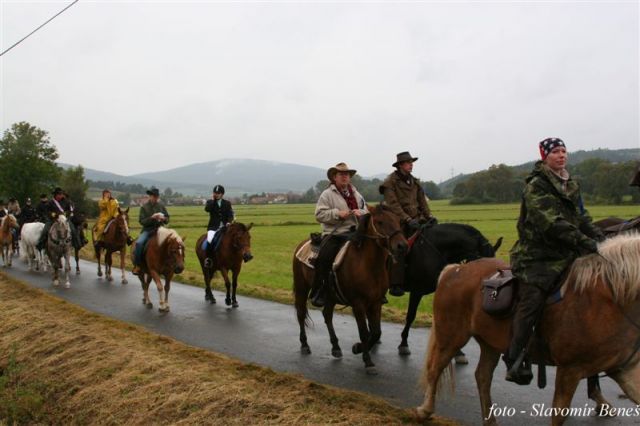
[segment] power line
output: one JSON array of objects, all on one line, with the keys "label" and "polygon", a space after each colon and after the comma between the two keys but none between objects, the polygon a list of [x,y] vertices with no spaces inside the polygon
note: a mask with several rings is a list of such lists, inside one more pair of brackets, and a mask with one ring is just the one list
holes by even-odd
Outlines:
[{"label": "power line", "polygon": [[1,53],[0,52],[0,56],[4,55],[6,53],[22,42],[41,28],[71,7],[72,6],[80,0],[74,0],[74,1],[55,15],[42,24],[34,30],[28,34],[20,40],[7,49]]}]

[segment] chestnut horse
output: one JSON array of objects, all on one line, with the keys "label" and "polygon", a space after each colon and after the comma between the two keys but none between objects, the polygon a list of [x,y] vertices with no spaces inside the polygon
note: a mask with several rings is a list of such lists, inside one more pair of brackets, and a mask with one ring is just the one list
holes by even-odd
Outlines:
[{"label": "chestnut horse", "polygon": [[[212,257],[213,263],[212,267],[208,268],[204,264],[207,254],[202,248],[202,244],[206,238],[206,234],[202,235],[197,241],[196,246],[196,253],[204,276],[205,284],[205,300],[210,301],[211,304],[215,304],[216,300],[211,290],[211,281],[214,275],[215,271],[220,270],[225,283],[226,291],[225,304],[234,308],[239,306],[236,297],[236,293],[238,282],[238,277],[242,267],[242,263],[250,261],[253,257],[251,253],[251,236],[249,232],[253,225],[253,222],[247,226],[241,223],[236,222],[229,225],[226,229],[219,248]],[[228,274],[229,269],[232,273],[232,281],[230,282]]]},{"label": "chestnut horse", "polygon": [[[382,206],[369,207],[369,213],[361,217],[355,239],[348,248],[341,266],[335,273],[339,284],[340,290],[344,297],[344,302],[339,302],[334,287],[327,292],[327,300],[323,309],[323,315],[329,333],[332,346],[332,356],[339,358],[343,356],[332,322],[335,305],[339,303],[351,306],[358,326],[360,342],[353,345],[352,350],[354,354],[362,353],[367,374],[378,374],[368,352],[381,336],[381,310],[383,298],[389,286],[389,267],[394,253],[407,250],[407,242],[402,233],[399,221],[393,213]],[[305,240],[296,247],[293,258],[293,286],[297,315],[300,331],[301,352],[306,355],[311,353],[307,340],[305,328],[309,319],[307,301],[313,282],[314,270],[299,260],[296,255],[301,246],[309,240]]]},{"label": "chestnut horse", "polygon": [[98,262],[98,269],[97,273],[98,277],[102,277],[101,258],[102,249],[104,251],[105,276],[108,282],[113,281],[112,272],[112,254],[118,252],[120,257],[121,281],[122,284],[127,284],[125,265],[127,244],[127,240],[129,236],[129,207],[125,210],[118,208],[118,216],[108,223],[106,232],[102,235],[104,236],[97,246],[93,240],[93,244],[96,258]]},{"label": "chestnut horse", "polygon": [[18,229],[17,219],[11,214],[7,214],[2,218],[0,226],[0,249],[2,252],[2,258],[5,267],[12,267],[12,261],[14,245],[14,230]]},{"label": "chestnut horse", "polygon": [[[543,357],[552,365],[557,366],[553,404],[552,424],[558,425],[563,423],[578,383],[582,378],[591,377],[603,371],[619,384],[628,397],[640,404],[640,275],[638,261],[640,255],[640,235],[619,235],[600,244],[599,253],[576,259],[562,287],[562,301],[546,307],[539,328],[547,346],[535,344],[529,348],[534,361]],[[496,420],[490,408],[492,404],[490,392],[492,377],[500,357],[509,347],[512,318],[495,318],[485,313],[482,308],[481,281],[499,269],[509,267],[504,262],[494,259],[482,259],[463,265],[450,265],[443,270],[434,299],[434,324],[429,341],[423,380],[426,386],[424,403],[417,409],[420,419],[430,417],[434,411],[437,383],[444,369],[451,370],[450,359],[473,336],[481,347],[481,356],[475,373],[485,424],[495,424]]]},{"label": "chestnut horse", "polygon": [[[143,291],[143,297],[142,302],[147,308],[151,309],[153,305],[150,300],[148,292],[151,280],[155,281],[159,295],[159,312],[169,312],[168,293],[169,295],[171,280],[175,274],[181,273],[184,269],[185,247],[184,242],[185,238],[180,237],[176,231],[164,227],[160,227],[148,240],[140,269],[139,277]],[[131,250],[133,258],[135,251],[135,242]],[[165,283],[163,287],[161,279],[161,275],[165,277]]]}]

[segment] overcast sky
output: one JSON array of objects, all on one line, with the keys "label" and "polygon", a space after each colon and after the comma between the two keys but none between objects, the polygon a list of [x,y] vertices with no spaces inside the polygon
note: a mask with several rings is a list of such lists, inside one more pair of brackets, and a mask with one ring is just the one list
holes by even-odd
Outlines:
[{"label": "overcast sky", "polygon": [[[0,122],[3,131],[17,121],[26,121],[48,131],[60,154],[60,161],[127,175],[226,158],[248,158],[297,163],[325,168],[343,160],[366,176],[389,171],[397,152],[408,150],[420,158],[413,172],[423,179],[439,181],[457,173],[476,171],[498,163],[517,164],[537,158],[537,142],[548,136],[563,137],[569,149],[639,148],[639,2],[370,2],[338,2],[80,1],[37,33],[0,58],[1,86]],[[0,1],[0,44],[3,51],[72,1]]]}]

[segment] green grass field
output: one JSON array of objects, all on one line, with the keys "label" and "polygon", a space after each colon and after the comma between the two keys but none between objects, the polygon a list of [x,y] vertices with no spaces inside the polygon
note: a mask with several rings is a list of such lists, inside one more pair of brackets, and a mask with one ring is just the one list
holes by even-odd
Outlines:
[{"label": "green grass field", "polygon": [[[255,224],[251,231],[254,260],[244,265],[239,280],[239,292],[289,303],[293,300],[291,293],[292,281],[291,262],[294,249],[298,243],[320,229],[314,218],[314,205],[268,205],[252,206],[244,205],[234,206],[238,222]],[[444,200],[429,203],[440,222],[454,222],[470,224],[480,230],[491,243],[503,236],[503,242],[497,257],[508,260],[508,252],[516,240],[516,222],[519,211],[519,204],[483,205],[463,205],[451,206]],[[206,232],[208,216],[203,207],[169,207],[171,218],[170,226],[187,239],[186,271],[177,280],[202,286],[202,276],[195,253],[195,244],[198,237]],[[610,216],[630,218],[639,215],[639,206],[592,206],[589,210],[595,221]],[[400,298],[388,297],[390,303],[385,306],[385,319],[402,320],[409,299],[406,295]],[[426,297],[421,304],[419,323],[428,322],[431,309],[431,297]],[[130,214],[131,233],[135,238],[139,232],[138,209],[132,208]],[[215,277],[214,286],[219,290],[224,288],[221,277]]]}]

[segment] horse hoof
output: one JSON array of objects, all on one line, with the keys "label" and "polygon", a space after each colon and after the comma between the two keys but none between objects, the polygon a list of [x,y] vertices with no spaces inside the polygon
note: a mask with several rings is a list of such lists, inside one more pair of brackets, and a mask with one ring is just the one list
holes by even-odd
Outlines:
[{"label": "horse hoof", "polygon": [[166,307],[159,307],[158,311],[162,313],[166,313],[170,311],[170,310],[169,306],[164,306]]},{"label": "horse hoof", "polygon": [[407,356],[411,354],[411,351],[408,346],[399,346],[398,349],[399,355],[403,356]]},{"label": "horse hoof", "polygon": [[53,286],[56,287],[60,286],[59,285],[59,281],[58,280],[54,280],[53,282]]},{"label": "horse hoof", "polygon": [[301,349],[301,354],[306,355],[310,355],[311,353],[310,347],[308,346],[302,346]]},{"label": "horse hoof", "polygon": [[232,307],[234,308],[238,308],[239,307],[239,303],[237,301],[233,301],[232,303]]},{"label": "horse hoof", "polygon": [[205,293],[205,301],[210,301],[213,297],[213,296],[207,293]]},{"label": "horse hoof", "polygon": [[378,373],[378,372],[375,366],[367,366],[369,367],[365,367],[366,373],[368,375],[377,375]]},{"label": "horse hoof", "polygon": [[80,275],[80,270],[76,270],[76,275]]},{"label": "horse hoof", "polygon": [[152,309],[153,308],[153,304],[151,302],[147,302],[149,303],[142,302],[145,303],[145,307],[148,309]]},{"label": "horse hoof", "polygon": [[71,286],[70,282],[68,280],[64,285],[65,288],[70,288]]},{"label": "horse hoof", "polygon": [[211,296],[213,297],[210,299],[210,304],[216,304],[217,302],[215,298],[216,297]]},{"label": "horse hoof", "polygon": [[421,407],[417,407],[416,410],[417,421],[422,422],[431,418],[432,417],[432,413],[426,410],[425,410]]},{"label": "horse hoof", "polygon": [[331,353],[334,358],[342,358],[343,354],[341,349],[332,349],[332,351]]},{"label": "horse hoof", "polygon": [[228,306],[232,305],[231,304],[231,299],[229,298],[225,298],[225,304]]},{"label": "horse hoof", "polygon": [[469,362],[467,358],[464,354],[459,354],[461,355],[456,355],[454,358],[456,365],[465,365],[469,364]]},{"label": "horse hoof", "polygon": [[109,276],[108,278],[107,276],[107,281],[110,282],[114,281],[113,280],[113,277]]},{"label": "horse hoof", "polygon": [[125,285],[128,284],[128,280],[126,279],[122,279],[121,284]]},{"label": "horse hoof", "polygon": [[100,271],[98,271],[97,275],[98,277],[102,277],[103,275],[104,274]]},{"label": "horse hoof", "polygon": [[352,347],[352,353],[354,354],[358,354],[362,353],[362,344],[360,343],[354,343]]}]

